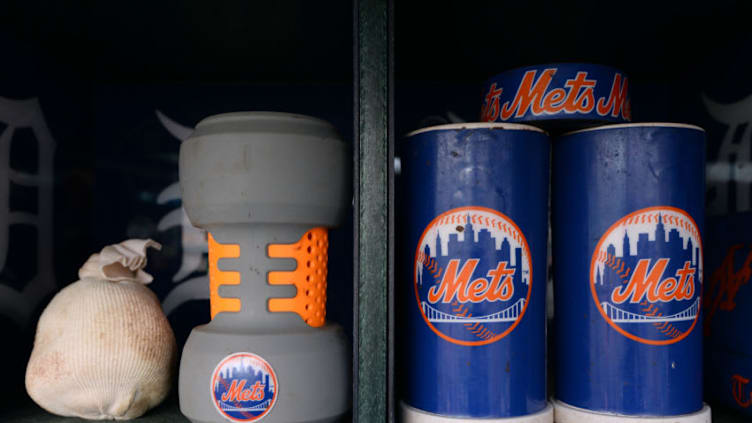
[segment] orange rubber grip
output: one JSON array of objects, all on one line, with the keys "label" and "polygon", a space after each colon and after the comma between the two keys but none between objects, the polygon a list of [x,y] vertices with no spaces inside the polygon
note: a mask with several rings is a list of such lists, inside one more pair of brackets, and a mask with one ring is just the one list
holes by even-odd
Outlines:
[{"label": "orange rubber grip", "polygon": [[320,327],[325,323],[328,249],[328,233],[326,229],[318,227],[310,230],[295,244],[269,244],[268,249],[268,257],[273,258],[294,258],[297,262],[297,269],[291,272],[281,271],[268,272],[268,281],[270,285],[295,285],[297,289],[296,297],[289,298],[271,298],[268,304],[269,312],[295,312],[309,325],[313,327]]},{"label": "orange rubber grip", "polygon": [[241,300],[237,298],[229,298],[221,297],[218,292],[219,286],[224,285],[239,285],[241,280],[239,271],[223,271],[218,269],[218,260],[225,258],[236,258],[240,257],[240,248],[238,244],[221,244],[217,242],[209,232],[208,236],[209,252],[208,250],[209,260],[210,294],[210,308],[212,320],[219,312],[239,312],[241,309]]}]

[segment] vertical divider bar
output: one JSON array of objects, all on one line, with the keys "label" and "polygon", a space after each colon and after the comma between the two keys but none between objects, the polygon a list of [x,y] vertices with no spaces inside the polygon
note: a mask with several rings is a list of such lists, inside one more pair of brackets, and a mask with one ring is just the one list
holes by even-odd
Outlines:
[{"label": "vertical divider bar", "polygon": [[354,358],[353,379],[354,421],[383,423],[387,421],[388,329],[388,294],[390,217],[389,184],[390,180],[389,111],[389,87],[388,0],[355,0],[354,5],[354,79],[355,133],[354,164],[355,220],[354,243],[356,250],[354,268],[355,277],[354,320]]},{"label": "vertical divider bar", "polygon": [[388,358],[387,365],[387,423],[395,423],[396,395],[394,390],[395,362],[395,291],[394,287],[395,279],[395,178],[394,170],[395,150],[395,107],[394,103],[395,95],[395,52],[394,35],[395,31],[394,10],[394,0],[388,0],[387,11],[387,56],[388,60],[387,77],[387,115],[388,119],[387,138],[387,208],[388,214],[387,287],[388,303],[387,301],[388,317],[387,340],[388,349],[387,354]]}]

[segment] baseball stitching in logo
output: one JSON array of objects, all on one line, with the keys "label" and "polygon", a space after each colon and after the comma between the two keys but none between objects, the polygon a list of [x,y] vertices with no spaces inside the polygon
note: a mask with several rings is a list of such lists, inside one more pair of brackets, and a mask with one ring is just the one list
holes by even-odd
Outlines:
[{"label": "baseball stitching in logo", "polygon": [[640,209],[620,219],[607,230],[598,243],[591,259],[590,278],[591,292],[597,308],[609,325],[623,335],[637,342],[653,345],[666,345],[676,343],[688,336],[695,326],[700,312],[702,285],[702,245],[699,230],[691,216],[681,209],[663,206]]},{"label": "baseball stitching in logo", "polygon": [[510,218],[495,210],[483,207],[470,206],[452,209],[436,217],[425,229],[417,245],[414,267],[414,285],[418,308],[425,322],[434,333],[445,340],[459,345],[472,346],[486,345],[498,341],[513,331],[524,315],[530,299],[532,283],[532,265],[529,247],[523,233]]}]

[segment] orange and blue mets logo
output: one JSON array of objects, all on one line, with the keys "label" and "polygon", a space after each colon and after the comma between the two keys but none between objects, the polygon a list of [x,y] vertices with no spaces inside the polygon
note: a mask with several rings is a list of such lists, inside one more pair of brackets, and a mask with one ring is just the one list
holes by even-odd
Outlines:
[{"label": "orange and blue mets logo", "polygon": [[486,122],[501,121],[524,117],[529,113],[533,116],[548,116],[562,113],[568,115],[578,114],[604,117],[621,118],[627,121],[631,120],[631,107],[628,95],[628,78],[619,73],[615,73],[608,97],[596,97],[595,91],[598,80],[589,78],[589,71],[580,71],[572,78],[565,80],[563,86],[551,86],[554,75],[558,72],[559,68],[547,68],[538,73],[538,70],[529,70],[525,72],[513,98],[502,103],[501,99],[509,94],[503,95],[505,88],[492,83],[485,94],[481,115],[481,120]]},{"label": "orange and blue mets logo", "polygon": [[217,411],[228,420],[234,422],[251,422],[262,419],[270,412],[276,401],[278,389],[276,374],[268,362],[256,354],[244,352],[238,352],[225,357],[216,367],[212,375],[210,390],[211,399]]},{"label": "orange and blue mets logo", "polygon": [[501,339],[513,331],[525,314],[530,297],[533,280],[530,252],[526,239],[515,223],[508,217],[493,209],[471,206],[453,209],[439,215],[426,227],[417,245],[414,267],[414,285],[418,308],[425,322],[434,333],[445,340],[459,345],[472,346],[486,345]]},{"label": "orange and blue mets logo", "polygon": [[676,343],[688,336],[696,325],[699,314],[702,289],[702,244],[698,227],[690,215],[678,208],[661,206],[641,209],[618,220],[603,235],[596,247],[591,260],[590,285],[595,304],[600,313],[610,326],[623,335],[637,342],[653,345],[666,345]]}]

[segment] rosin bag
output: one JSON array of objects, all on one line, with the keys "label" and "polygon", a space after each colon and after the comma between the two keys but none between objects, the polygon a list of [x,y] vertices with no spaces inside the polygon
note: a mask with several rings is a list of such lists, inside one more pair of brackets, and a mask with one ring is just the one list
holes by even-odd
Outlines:
[{"label": "rosin bag", "polygon": [[33,349],[26,373],[26,388],[32,399],[43,408],[55,414],[97,420],[111,419],[124,420],[138,417],[161,402],[169,392],[176,358],[176,345],[174,335],[156,296],[146,285],[152,281],[152,277],[142,270],[146,264],[146,248],[151,247],[162,249],[155,241],[134,239],[106,247],[98,254],[93,254],[79,271],[80,280],[66,287],[55,296],[40,317]]}]

